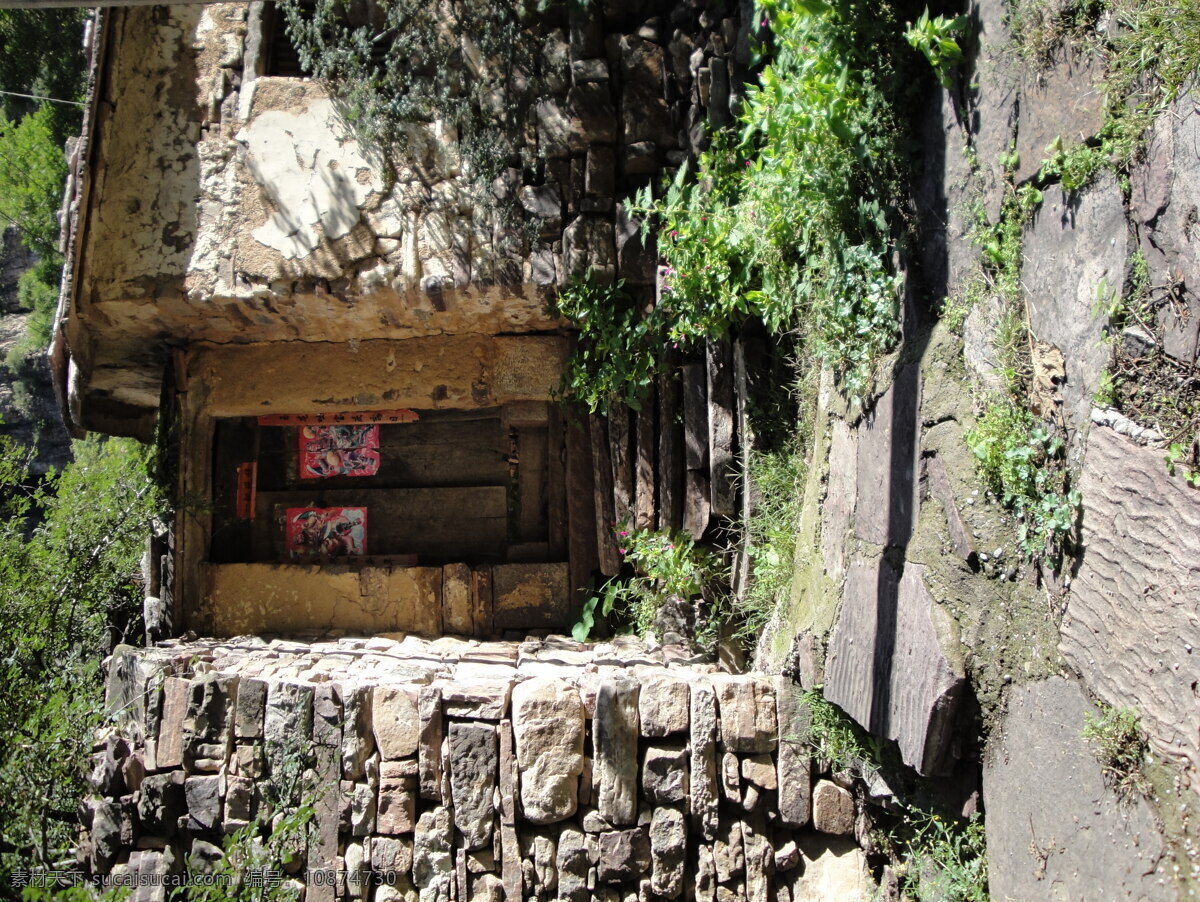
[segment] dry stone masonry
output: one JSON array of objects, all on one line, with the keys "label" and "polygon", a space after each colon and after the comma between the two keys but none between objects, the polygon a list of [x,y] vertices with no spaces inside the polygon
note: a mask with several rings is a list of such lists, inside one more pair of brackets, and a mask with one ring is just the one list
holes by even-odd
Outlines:
[{"label": "dry stone masonry", "polygon": [[[248,825],[267,825],[303,801],[314,811],[296,860],[280,866],[282,878],[306,888],[306,900],[605,899],[796,900],[820,896],[805,870],[834,868],[842,882],[866,891],[866,861],[854,841],[858,805],[851,792],[818,774],[802,737],[806,712],[790,679],[722,673],[679,646],[653,646],[628,638],[592,645],[555,637],[508,642],[382,636],[305,642],[253,639],[164,643],[150,650],[118,649],[109,662],[108,698],[117,726],[98,743],[85,847],[89,867],[103,875],[208,873],[230,835]],[[145,887],[140,898],[161,898]]]}]

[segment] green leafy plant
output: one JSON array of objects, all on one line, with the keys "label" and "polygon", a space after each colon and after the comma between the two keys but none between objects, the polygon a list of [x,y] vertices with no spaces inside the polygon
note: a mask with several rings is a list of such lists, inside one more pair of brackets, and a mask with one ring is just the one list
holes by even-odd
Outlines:
[{"label": "green leafy plant", "polygon": [[935,813],[912,808],[905,813],[904,821],[899,830],[906,855],[901,881],[901,891],[917,902],[989,902],[985,829],[983,822],[977,815],[968,820],[948,820]]},{"label": "green leafy plant", "polygon": [[1094,744],[1094,753],[1101,764],[1106,781],[1116,790],[1123,800],[1130,801],[1136,796],[1148,794],[1150,785],[1142,769],[1148,752],[1147,738],[1141,726],[1137,712],[1127,707],[1113,707],[1100,702],[1097,714],[1085,713],[1085,726],[1082,732],[1083,738]]},{"label": "green leafy plant", "polygon": [[40,480],[28,471],[28,454],[0,438],[0,613],[7,628],[0,637],[0,677],[6,689],[0,696],[0,794],[7,802],[0,809],[0,883],[8,884],[13,867],[50,866],[67,856],[77,840],[76,806],[84,794],[90,744],[79,739],[92,735],[105,720],[100,662],[114,640],[138,634],[143,594],[135,579],[150,523],[159,512],[159,499],[147,475],[147,452],[131,441],[92,439],[74,444],[75,461],[58,474]]},{"label": "green leafy plant", "polygon": [[1059,135],[1046,149],[1047,157],[1042,160],[1038,179],[1047,182],[1058,182],[1067,191],[1077,191],[1087,186],[1104,167],[1107,161],[1103,151],[1099,146],[1087,143],[1075,144],[1068,148],[1064,146],[1063,138]]},{"label": "green leafy plant", "polygon": [[959,40],[966,32],[970,20],[965,15],[949,19],[940,15],[931,19],[927,7],[916,22],[908,25],[904,35],[911,47],[924,55],[934,70],[943,87],[950,88],[952,83],[950,70],[964,58]]},{"label": "green leafy plant", "polygon": [[225,839],[222,857],[213,864],[210,876],[218,879],[195,880],[178,898],[196,902],[289,902],[301,898],[300,887],[285,881],[283,877],[300,857],[313,821],[314,811],[312,805],[306,803],[282,813],[268,822],[259,817]]},{"label": "green leafy plant", "polygon": [[809,713],[807,728],[798,735],[788,737],[788,741],[802,742],[812,749],[814,756],[829,762],[831,768],[836,771],[843,770],[860,771],[864,766],[877,764],[880,759],[880,748],[879,741],[866,732],[838,707],[824,698],[820,686],[804,691],[800,696],[800,703]]},{"label": "green leafy plant", "polygon": [[1173,476],[1176,474],[1178,464],[1182,461],[1186,462],[1183,475],[1186,483],[1193,488],[1200,488],[1200,466],[1197,466],[1194,448],[1187,448],[1182,442],[1174,442],[1169,445],[1164,458],[1168,473]]},{"label": "green leafy plant", "polygon": [[890,81],[893,32],[888,7],[864,0],[834,3],[769,0],[762,11],[774,37],[774,57],[745,97],[737,136],[718,134],[693,168],[682,169],[657,197],[649,188],[639,193],[630,206],[656,234],[659,251],[667,265],[668,326],[664,340],[682,345],[719,334],[749,315],[760,318],[776,333],[795,330],[833,370],[849,397],[864,396],[874,364],[894,343],[897,333],[898,280],[890,265],[893,229],[889,211],[898,209],[900,162],[895,146],[899,127],[882,85]]},{"label": "green leafy plant", "polygon": [[802,500],[802,483],[807,470],[803,456],[795,447],[773,452],[752,451],[750,457],[750,482],[753,487],[755,502],[749,518],[742,524],[746,547],[751,563],[751,580],[742,597],[730,601],[743,620],[739,632],[748,639],[757,635],[780,603],[790,598],[797,530]]},{"label": "green leafy plant", "polygon": [[53,128],[53,111],[50,104],[44,104],[36,111],[16,121],[9,121],[0,116],[0,222],[17,227],[26,246],[44,260],[57,258],[59,227],[57,217],[67,170],[65,156],[61,145],[55,139]]},{"label": "green leafy plant", "polygon": [[667,329],[665,308],[661,307],[645,312],[637,309],[619,281],[606,285],[596,280],[590,272],[585,278],[573,280],[550,301],[551,314],[568,318],[579,331],[578,344],[565,369],[559,389],[560,397],[584,403],[591,412],[607,412],[612,403],[623,403],[638,410],[657,370],[658,360]]},{"label": "green leafy plant", "polygon": [[1081,499],[1078,490],[1069,488],[1069,479],[1062,459],[1064,448],[1062,441],[1036,422],[1029,412],[1011,403],[999,402],[990,406],[965,438],[976,458],[977,471],[985,483],[1015,515],[1018,521],[1018,539],[1025,554],[1029,559],[1057,553],[1072,535]]},{"label": "green leafy plant", "polygon": [[610,579],[584,607],[584,614],[571,632],[578,641],[586,639],[594,625],[596,611],[605,617],[614,614],[640,636],[652,631],[656,616],[667,599],[674,597],[687,600],[701,597],[721,574],[721,564],[717,556],[697,546],[690,536],[665,530],[636,530],[623,523],[616,530],[619,552],[632,571],[632,577]]}]

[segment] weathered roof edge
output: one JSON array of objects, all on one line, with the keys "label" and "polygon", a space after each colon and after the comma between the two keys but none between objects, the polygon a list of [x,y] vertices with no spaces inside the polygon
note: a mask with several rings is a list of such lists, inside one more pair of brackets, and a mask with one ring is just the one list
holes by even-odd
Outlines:
[{"label": "weathered roof edge", "polygon": [[87,98],[82,133],[74,145],[68,164],[68,175],[61,212],[60,250],[64,256],[63,276],[47,354],[55,395],[64,424],[71,435],[79,439],[86,434],[77,411],[71,409],[70,386],[75,355],[66,334],[67,325],[76,308],[76,296],[84,237],[86,233],[91,183],[91,164],[94,148],[92,141],[107,63],[111,15],[103,9],[95,9],[85,39],[85,51],[89,53]]}]

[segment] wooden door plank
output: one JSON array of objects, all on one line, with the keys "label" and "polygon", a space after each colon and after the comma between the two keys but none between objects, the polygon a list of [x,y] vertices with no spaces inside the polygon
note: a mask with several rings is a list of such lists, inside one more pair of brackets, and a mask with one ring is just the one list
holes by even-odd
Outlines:
[{"label": "wooden door plank", "polygon": [[544,542],[548,534],[546,497],[546,428],[522,427],[517,430],[518,453],[517,476],[517,543]]},{"label": "wooden door plank", "polygon": [[680,384],[676,370],[672,368],[658,378],[658,449],[657,472],[658,510],[657,525],[659,529],[679,530],[682,526],[682,501],[684,477],[683,454],[683,427],[680,416]]},{"label": "wooden door plank", "polygon": [[569,578],[572,590],[578,592],[584,588],[599,565],[596,532],[596,517],[594,477],[595,469],[592,456],[589,422],[584,415],[566,415],[564,419],[565,462],[566,466],[565,481],[568,559],[570,568]]},{"label": "wooden door plank", "polygon": [[479,638],[489,638],[494,634],[493,625],[493,611],[492,566],[486,565],[473,568],[471,572],[471,594],[474,635]]},{"label": "wooden door plank", "polygon": [[699,541],[706,531],[710,517],[710,498],[707,474],[699,470],[689,470],[686,477],[683,528],[694,540]]},{"label": "wooden door plank", "polygon": [[654,529],[656,496],[655,483],[655,452],[657,441],[655,417],[656,409],[656,400],[653,390],[640,410],[636,413],[635,472],[633,525],[639,529]]},{"label": "wooden door plank", "polygon": [[708,470],[708,414],[705,394],[706,390],[706,377],[704,364],[690,363],[681,367],[682,379],[682,397],[684,416],[685,462],[686,468],[690,470]]},{"label": "wooden door plank", "polygon": [[630,409],[623,404],[619,403],[613,405],[609,412],[608,421],[609,446],[612,463],[612,475],[614,514],[614,520],[618,523],[627,523],[632,520],[633,506],[634,478],[630,452]]},{"label": "wooden door plank", "polygon": [[601,572],[607,576],[615,575],[621,566],[615,542],[614,530],[616,522],[612,476],[613,470],[605,418],[593,414],[590,418],[590,430],[594,477],[595,511],[597,555]]},{"label": "wooden door plank", "polygon": [[270,514],[276,557],[283,558],[282,516],[288,507],[366,507],[368,511],[367,550],[369,555],[413,554],[454,558],[502,553],[507,540],[507,492],[504,486],[466,487],[259,493],[259,502]]},{"label": "wooden door plank", "polygon": [[552,559],[563,559],[567,552],[567,520],[565,486],[565,441],[562,412],[559,404],[551,404],[549,408],[547,422],[547,457],[546,480],[547,510],[547,537]]},{"label": "wooden door plank", "polygon": [[708,342],[706,348],[706,372],[708,403],[708,444],[710,475],[710,493],[712,513],[719,516],[732,516],[735,512],[737,472],[734,454],[734,419],[733,374],[731,344],[728,336],[716,341]]}]

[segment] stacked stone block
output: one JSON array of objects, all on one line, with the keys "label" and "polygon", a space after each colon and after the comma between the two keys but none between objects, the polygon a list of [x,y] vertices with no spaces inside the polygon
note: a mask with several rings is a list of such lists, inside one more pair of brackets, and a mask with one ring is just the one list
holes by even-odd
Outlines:
[{"label": "stacked stone block", "polygon": [[796,740],[804,714],[789,680],[721,673],[676,646],[649,650],[632,640],[589,646],[558,638],[501,644],[408,638],[297,643],[197,643],[118,652],[110,667],[110,699],[144,698],[99,748],[85,849],[94,872],[180,874],[210,871],[229,835],[252,824],[261,831],[304,802],[314,811],[293,861],[279,864],[280,877],[305,888],[306,900],[330,900],[605,899],[789,900],[801,879],[801,851],[813,825],[830,833],[854,832],[854,797],[829,781],[818,781],[815,807],[808,748]]}]

